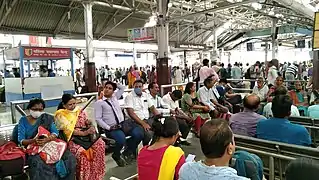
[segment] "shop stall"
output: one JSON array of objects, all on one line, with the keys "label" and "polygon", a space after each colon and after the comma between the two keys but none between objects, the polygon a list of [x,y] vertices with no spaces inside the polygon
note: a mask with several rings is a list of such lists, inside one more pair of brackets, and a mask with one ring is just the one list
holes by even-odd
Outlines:
[{"label": "shop stall", "polygon": [[[5,58],[4,72],[10,68],[6,66],[6,61],[15,61],[15,67],[9,67],[13,70],[15,77],[9,76],[4,78],[5,86],[5,95],[6,103],[16,100],[26,100],[34,98],[52,98],[59,97],[66,93],[75,94],[74,79],[73,50],[72,48],[31,47],[21,46],[20,47],[9,49],[4,52]],[[66,64],[70,62],[70,76],[55,76],[47,72],[54,69],[55,61],[63,61],[67,60]],[[59,101],[55,100],[46,102],[46,106],[50,107],[58,105]],[[35,71],[39,71],[36,76],[30,75]],[[35,69],[34,66],[38,66]]]}]

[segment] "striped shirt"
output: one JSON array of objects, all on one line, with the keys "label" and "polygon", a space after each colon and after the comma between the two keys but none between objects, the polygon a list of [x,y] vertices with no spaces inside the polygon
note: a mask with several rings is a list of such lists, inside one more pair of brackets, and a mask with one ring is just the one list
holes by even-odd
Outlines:
[{"label": "striped shirt", "polygon": [[298,71],[298,67],[296,65],[292,64],[291,65],[287,67],[286,73],[290,73],[295,76],[296,76],[296,75]]}]

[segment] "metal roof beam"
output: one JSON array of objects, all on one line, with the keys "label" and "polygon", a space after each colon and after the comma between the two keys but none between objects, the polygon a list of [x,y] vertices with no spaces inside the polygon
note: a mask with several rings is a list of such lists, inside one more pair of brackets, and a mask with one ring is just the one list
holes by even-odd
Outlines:
[{"label": "metal roof beam", "polygon": [[[107,18],[105,24],[104,22],[102,26],[103,29],[102,30],[101,32],[100,30],[101,34],[105,32],[105,31],[108,27],[108,26],[112,20],[116,17],[120,10],[118,8],[113,15],[108,20]],[[126,2],[124,1],[126,0],[122,1],[121,5],[122,5]],[[103,27],[105,27],[104,29]]]},{"label": "metal roof beam", "polygon": [[54,31],[54,34],[56,34],[60,31],[61,27],[62,26],[64,21],[67,16],[69,11],[70,11],[70,9],[75,2],[76,1],[72,0],[69,4],[68,9],[66,9],[59,21]]},{"label": "metal roof beam", "polygon": [[307,18],[314,19],[314,11],[309,8],[308,8],[304,5],[300,3],[295,0],[274,0],[277,2],[282,5],[283,5],[288,8],[289,8],[294,11],[307,17]]},{"label": "metal roof beam", "polygon": [[212,13],[214,13],[222,10],[236,7],[251,3],[256,2],[258,2],[258,0],[245,0],[245,1],[223,5],[216,7],[205,10],[199,11],[194,13],[186,14],[185,14],[181,16],[171,18],[170,21],[174,21],[179,20],[183,18],[191,17],[203,14]]},{"label": "metal roof beam", "polygon": [[105,36],[108,34],[117,27],[121,24],[134,13],[132,12],[129,14],[120,21],[109,30],[97,39],[100,40]]},{"label": "metal roof beam", "polygon": [[7,0],[3,0],[2,3],[1,7],[0,8],[0,16],[1,18],[6,4],[7,2]]},{"label": "metal roof beam", "polygon": [[14,6],[15,6],[18,1],[19,0],[13,0],[9,7],[6,11],[5,13],[0,20],[0,28],[4,22],[12,10]]}]

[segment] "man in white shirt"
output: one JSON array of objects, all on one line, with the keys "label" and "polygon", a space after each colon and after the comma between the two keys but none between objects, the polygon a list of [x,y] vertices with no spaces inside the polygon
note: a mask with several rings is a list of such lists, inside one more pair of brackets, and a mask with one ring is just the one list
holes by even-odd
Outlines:
[{"label": "man in white shirt", "polygon": [[209,77],[204,80],[204,86],[200,88],[199,87],[198,93],[199,97],[199,101],[205,105],[210,107],[211,113],[214,113],[211,115],[216,116],[218,113],[217,108],[222,110],[223,111],[227,111],[227,108],[222,105],[218,103],[219,94],[215,87],[213,88],[216,83],[216,79],[211,79],[213,78]]},{"label": "man in white shirt", "polygon": [[173,92],[169,92],[165,95],[163,97],[161,101],[161,106],[166,109],[169,109],[172,113],[176,114],[175,116],[177,121],[179,125],[179,129],[182,135],[181,138],[181,142],[179,142],[183,145],[190,145],[190,143],[186,141],[186,139],[189,133],[190,129],[191,126],[188,124],[192,123],[193,119],[187,115],[182,111],[179,109],[179,105],[178,101],[182,98],[182,91],[178,90],[174,90]]},{"label": "man in white shirt", "polygon": [[148,86],[148,92],[149,90],[148,94],[150,99],[154,105],[156,109],[157,108],[159,110],[158,108],[161,108],[161,97],[157,94],[159,94],[159,87],[157,83],[153,82],[151,82]]},{"label": "man in white shirt", "polygon": [[259,77],[257,80],[257,84],[258,85],[254,86],[253,90],[253,94],[255,94],[259,97],[261,102],[266,101],[267,95],[267,94],[269,90],[268,86],[264,83],[264,81],[263,77]]},{"label": "man in white shirt", "polygon": [[[272,102],[270,102],[266,104],[263,109],[263,114],[266,118],[273,117],[272,106]],[[275,93],[274,91],[275,96],[282,95],[286,95],[288,93],[287,89],[283,86],[279,86],[275,91]],[[291,116],[300,116],[300,115],[299,111],[297,107],[293,105],[291,105]]]},{"label": "man in white shirt", "polygon": [[152,127],[153,120],[150,116],[149,109],[154,115],[158,115],[159,113],[152,102],[148,95],[144,92],[142,90],[143,86],[143,82],[140,80],[136,80],[133,85],[134,89],[134,90],[125,97],[125,102],[126,112],[127,116],[137,124],[141,126],[144,130],[144,134],[143,145],[148,145],[150,141],[152,138],[151,125]]}]

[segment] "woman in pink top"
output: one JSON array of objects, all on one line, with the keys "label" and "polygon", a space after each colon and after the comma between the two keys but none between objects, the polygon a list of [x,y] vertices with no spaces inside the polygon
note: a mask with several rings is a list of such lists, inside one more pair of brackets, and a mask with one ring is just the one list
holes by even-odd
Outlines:
[{"label": "woman in pink top", "polygon": [[152,137],[157,139],[153,145],[143,147],[140,151],[137,161],[138,171],[138,180],[177,180],[180,167],[185,163],[185,158],[184,153],[181,148],[172,146],[175,142],[179,135],[179,131],[177,122],[174,118],[168,117],[164,118],[160,117],[156,117],[152,126],[154,133],[154,137]]}]

